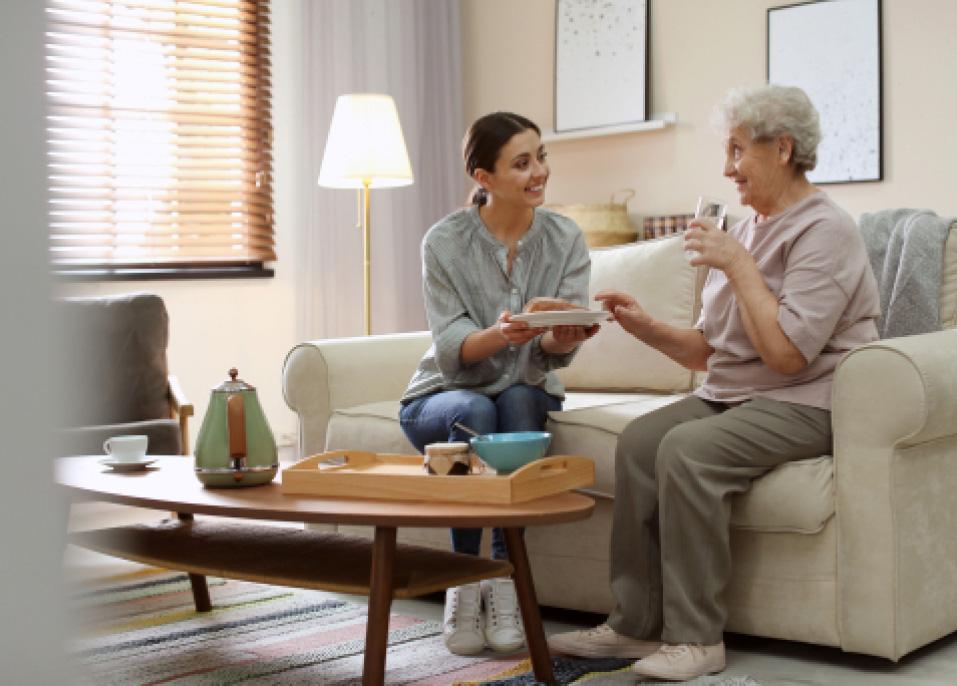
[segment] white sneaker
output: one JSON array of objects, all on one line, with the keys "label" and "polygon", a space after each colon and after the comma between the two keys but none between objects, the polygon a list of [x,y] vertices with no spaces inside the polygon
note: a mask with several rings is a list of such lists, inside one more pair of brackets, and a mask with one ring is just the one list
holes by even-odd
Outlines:
[{"label": "white sneaker", "polygon": [[481,591],[486,615],[485,628],[485,641],[495,651],[509,652],[517,650],[525,644],[525,634],[519,611],[514,582],[507,578],[497,578],[481,582]]},{"label": "white sneaker", "polygon": [[485,639],[483,633],[483,619],[481,609],[481,594],[479,584],[473,583],[457,587],[449,588],[446,592],[443,626],[443,635],[446,647],[451,653],[459,655],[473,655],[483,651],[485,647]]},{"label": "white sneaker", "polygon": [[611,657],[640,659],[656,653],[662,646],[662,642],[638,640],[618,633],[606,623],[593,629],[575,631],[552,635],[548,639],[548,646],[552,651],[579,657]]},{"label": "white sneaker", "polygon": [[725,648],[723,643],[707,646],[697,644],[664,644],[656,653],[637,662],[633,668],[636,673],[644,677],[676,681],[686,681],[708,674],[713,674],[723,671],[725,667]]}]

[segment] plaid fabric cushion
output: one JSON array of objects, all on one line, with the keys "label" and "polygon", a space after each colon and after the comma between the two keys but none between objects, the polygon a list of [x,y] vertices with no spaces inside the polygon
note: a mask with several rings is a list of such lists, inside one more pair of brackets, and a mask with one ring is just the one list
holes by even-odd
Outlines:
[{"label": "plaid fabric cushion", "polygon": [[691,220],[695,218],[693,213],[691,214],[685,214],[665,216],[653,216],[645,217],[643,221],[644,235],[645,240],[657,238],[685,231]]}]

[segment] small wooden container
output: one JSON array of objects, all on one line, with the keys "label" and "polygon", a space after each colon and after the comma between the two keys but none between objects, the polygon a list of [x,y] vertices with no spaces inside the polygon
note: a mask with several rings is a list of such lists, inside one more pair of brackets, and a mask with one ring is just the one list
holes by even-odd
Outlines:
[{"label": "small wooden container", "polygon": [[[594,461],[580,456],[556,456],[541,458],[507,475],[498,475],[491,471],[465,476],[445,476],[431,475],[423,472],[423,456],[379,454],[363,451],[334,451],[306,458],[282,471],[282,492],[288,494],[348,498],[498,504],[513,504],[592,485],[595,480]],[[335,459],[339,464],[322,464]]]}]

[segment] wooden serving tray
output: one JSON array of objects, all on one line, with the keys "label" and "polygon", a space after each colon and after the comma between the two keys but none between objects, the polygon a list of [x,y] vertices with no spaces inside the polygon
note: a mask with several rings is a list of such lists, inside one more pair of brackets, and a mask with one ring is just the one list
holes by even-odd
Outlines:
[{"label": "wooden serving tray", "polygon": [[[541,458],[509,474],[498,475],[493,472],[465,475],[448,476],[428,475],[423,469],[423,456],[380,454],[363,451],[333,451],[309,457],[283,470],[281,484],[282,491],[287,494],[436,502],[461,502],[495,504],[514,504],[590,485],[595,481],[594,461],[580,456],[556,456]],[[332,459],[342,460],[342,464],[322,465]]]}]

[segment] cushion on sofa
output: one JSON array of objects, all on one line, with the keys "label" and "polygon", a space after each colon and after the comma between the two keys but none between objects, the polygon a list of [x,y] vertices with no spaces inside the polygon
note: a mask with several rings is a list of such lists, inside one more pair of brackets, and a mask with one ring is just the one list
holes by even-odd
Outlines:
[{"label": "cushion on sofa", "polygon": [[[592,268],[590,283],[590,298],[604,288],[614,288],[632,295],[651,316],[671,324],[685,327],[693,325],[696,317],[696,270],[684,259],[683,236],[679,235],[608,248],[591,250]],[[585,344],[569,367],[558,371],[558,375],[568,390],[588,390],[680,392],[691,390],[694,375],[659,352],[640,342],[615,323],[606,322],[594,339]]]},{"label": "cushion on sofa", "polygon": [[734,498],[732,503],[731,524],[732,528],[769,532],[819,533],[835,512],[835,495],[833,465],[833,457],[827,456],[784,463],[754,481],[749,491]]},{"label": "cushion on sofa", "polygon": [[348,408],[340,408],[334,411],[330,419],[327,430],[326,450],[361,450],[389,454],[418,454],[402,432],[398,419],[400,404],[398,400],[374,402]]},{"label": "cushion on sofa", "polygon": [[615,456],[617,440],[623,429],[635,418],[681,399],[684,394],[595,394],[575,393],[568,396],[575,402],[565,402],[566,410],[559,413],[550,413],[546,429],[554,434],[548,453],[552,455],[566,454],[587,456],[595,461],[596,482],[585,490],[592,495],[613,499],[615,490]]}]

